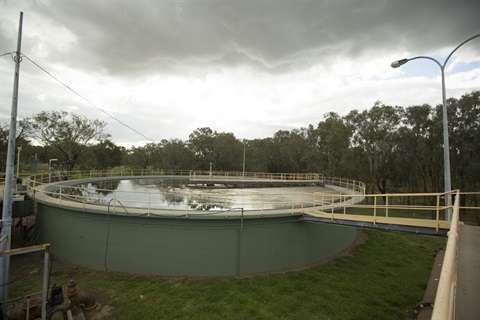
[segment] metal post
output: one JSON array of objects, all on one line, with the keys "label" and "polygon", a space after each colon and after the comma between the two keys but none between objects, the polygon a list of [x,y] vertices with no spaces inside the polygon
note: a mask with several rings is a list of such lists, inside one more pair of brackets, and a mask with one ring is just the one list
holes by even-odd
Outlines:
[{"label": "metal post", "polygon": [[47,318],[46,305],[48,292],[48,288],[49,282],[48,284],[49,276],[48,278],[49,270],[49,252],[50,248],[49,246],[45,246],[44,259],[44,270],[43,281],[42,298],[42,302],[41,319],[43,320]]},{"label": "metal post", "polygon": [[244,140],[243,145],[243,169],[242,173],[243,171],[243,178],[245,174],[245,170],[246,154],[246,144]]},{"label": "metal post", "polygon": [[448,61],[453,54],[455,52],[463,45],[468,42],[480,36],[480,33],[464,41],[455,48],[447,57],[443,64],[442,64],[437,60],[431,57],[425,56],[419,56],[412,58],[407,59],[403,59],[396,61],[392,62],[391,66],[394,68],[397,68],[406,63],[412,60],[423,58],[424,59],[428,59],[433,61],[439,66],[441,71],[442,87],[442,109],[443,117],[442,121],[443,125],[443,134],[444,156],[444,182],[445,200],[445,204],[447,208],[446,213],[445,220],[449,221],[452,213],[451,207],[452,203],[451,199],[451,195],[446,193],[451,192],[451,181],[449,143],[448,122],[448,118],[446,100],[445,71],[445,67]]},{"label": "metal post", "polygon": [[48,169],[49,177],[48,182],[51,183],[51,163],[54,161],[58,161],[58,159],[49,159],[49,164]]},{"label": "metal post", "polygon": [[[445,60],[445,65],[441,66],[442,90],[442,105],[443,121],[442,119],[443,127],[443,134],[444,156],[444,185],[446,207],[451,207],[451,195],[446,193],[451,191],[451,184],[450,161],[449,141],[448,124],[448,117],[446,101],[445,73],[444,70],[446,62]],[[450,219],[450,215],[451,209],[447,208],[445,218],[447,221]]]},{"label": "metal post", "polygon": [[[20,12],[18,37],[17,44],[17,49],[15,57],[15,69],[11,113],[8,144],[5,180],[1,233],[1,238],[0,251],[10,250],[11,246],[12,210],[12,189],[14,166],[16,129],[17,117],[18,93],[19,76],[21,57],[21,44],[23,17],[23,12]],[[10,255],[5,255],[0,258],[0,285],[2,285],[0,292],[0,304],[9,299],[8,298],[8,283],[9,279]]]}]

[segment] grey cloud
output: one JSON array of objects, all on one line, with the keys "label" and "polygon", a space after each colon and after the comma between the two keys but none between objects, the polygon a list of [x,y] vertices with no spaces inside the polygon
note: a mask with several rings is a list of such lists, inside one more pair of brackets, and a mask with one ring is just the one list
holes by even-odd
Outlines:
[{"label": "grey cloud", "polygon": [[83,2],[39,2],[32,4],[32,12],[26,12],[26,20],[29,14],[38,14],[71,31],[78,41],[67,52],[51,51],[52,56],[67,59],[70,65],[77,68],[95,70],[115,74],[166,72],[182,70],[187,63],[189,68],[209,68],[213,66],[249,65],[270,72],[281,72],[315,63],[326,63],[338,56],[361,58],[380,52],[387,47],[402,50],[424,52],[433,48],[452,46],[480,30],[478,19],[479,1],[392,1],[372,1],[244,2],[237,1],[205,2],[190,1],[178,2],[125,2],[121,1]]}]

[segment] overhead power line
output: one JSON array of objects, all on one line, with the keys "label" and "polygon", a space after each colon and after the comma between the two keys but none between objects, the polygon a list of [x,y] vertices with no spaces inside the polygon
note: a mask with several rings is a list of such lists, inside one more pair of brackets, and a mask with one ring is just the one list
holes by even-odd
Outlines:
[{"label": "overhead power line", "polygon": [[[88,99],[77,92],[69,86],[57,78],[44,68],[42,67],[27,56],[23,54],[22,53],[22,57],[24,57],[41,70],[47,74],[51,77],[56,81],[65,87],[73,93],[82,99],[95,108],[99,110],[112,119],[116,121],[122,125],[127,128],[146,139],[150,141],[154,142],[154,140],[149,138],[140,132],[110,114],[104,110],[93,103]],[[11,53],[6,53],[2,55],[6,55]]]},{"label": "overhead power line", "polygon": [[0,55],[0,56],[11,55],[12,55],[16,52],[9,52],[5,53]]}]

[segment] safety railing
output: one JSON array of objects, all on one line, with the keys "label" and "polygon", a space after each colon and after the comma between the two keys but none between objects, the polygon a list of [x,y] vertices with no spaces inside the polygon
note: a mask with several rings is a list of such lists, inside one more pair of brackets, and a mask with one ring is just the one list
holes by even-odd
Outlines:
[{"label": "safety railing", "polygon": [[188,176],[190,170],[136,170],[116,168],[111,170],[93,170],[71,171],[67,172],[59,171],[48,173],[42,173],[30,176],[26,181],[27,188],[34,188],[39,185],[68,180],[99,178],[128,177],[165,176]]},{"label": "safety railing", "polygon": [[327,185],[336,186],[350,190],[354,193],[365,194],[365,184],[362,182],[350,179],[334,177],[326,177],[317,173],[273,173],[251,172],[227,172],[197,171],[190,171],[189,177],[192,182],[200,181],[201,182],[205,181],[226,182],[226,183],[239,182],[249,183],[256,182],[260,183],[271,182],[291,182],[314,183],[319,183]]},{"label": "safety railing", "polygon": [[447,193],[427,193],[397,194],[332,194],[316,193],[312,203],[305,203],[305,208],[304,212],[314,216],[331,219],[332,221],[339,220],[363,221],[374,223],[393,224],[432,227],[438,232],[439,228],[448,229],[450,225],[450,214],[453,206],[444,202],[448,197],[457,193],[457,191],[452,191]]},{"label": "safety railing", "polygon": [[[46,199],[54,205],[80,207],[84,210],[91,209],[91,206],[108,205],[111,212],[125,212],[127,208],[133,208],[128,210],[134,213],[136,208],[143,213],[154,214],[157,210],[166,209],[179,212],[183,211],[187,214],[202,211],[229,211],[233,207],[241,207],[246,210],[263,211],[279,209],[293,213],[299,213],[306,203],[313,203],[314,192],[291,191],[287,192],[285,188],[272,192],[264,190],[260,192],[247,191],[250,189],[238,189],[234,192],[227,192],[217,193],[215,189],[192,188],[187,192],[179,188],[173,191],[161,191],[156,190],[151,192],[124,191],[98,187],[93,189],[87,185],[77,185],[58,183],[60,181],[77,179],[139,177],[163,178],[167,176],[176,176],[172,179],[183,179],[184,183],[195,183],[194,176],[200,177],[197,172],[189,171],[187,176],[185,171],[147,171],[117,170],[115,171],[92,171],[72,172],[63,176],[59,175],[55,176],[44,174],[29,177],[27,181],[28,191],[31,196],[38,200]],[[280,183],[294,181],[328,181],[344,188],[353,188],[347,193],[355,193],[362,188],[363,184],[352,180],[336,178],[326,178],[317,174],[299,173],[295,174],[285,173],[220,173],[216,172],[214,176],[237,181],[239,178],[275,181]]]},{"label": "safety railing", "polygon": [[475,225],[480,226],[480,190],[475,192],[460,192],[459,197],[460,195],[459,220],[469,225]]},{"label": "safety railing", "polygon": [[206,171],[192,170],[189,174],[190,180],[194,182],[197,181],[211,180],[218,181],[241,182],[279,182],[283,181],[302,182],[323,182],[323,175],[315,173],[276,173],[254,172],[244,172],[230,171],[226,172],[220,171]]},{"label": "safety railing", "polygon": [[92,189],[87,186],[78,186],[48,185],[48,187],[31,189],[36,191],[33,197],[38,200],[45,200],[52,204],[62,207],[77,207],[83,210],[92,209],[92,206],[108,206],[112,213],[120,212],[120,213],[140,211],[149,215],[155,215],[158,210],[167,210],[173,212],[182,212],[189,214],[211,211],[227,211],[233,215],[232,208],[240,207],[246,210],[263,212],[263,211],[279,209],[287,210],[291,213],[299,213],[304,202],[310,202],[311,193],[297,192],[279,190],[278,193],[255,192],[242,190],[234,194],[226,192],[220,193],[221,190],[191,189],[187,191],[180,189],[176,191],[155,192],[127,191],[96,188]]},{"label": "safety railing", "polygon": [[448,233],[448,237],[443,264],[441,271],[431,319],[436,320],[451,319],[455,319],[455,294],[456,284],[457,262],[458,237],[459,225],[460,196],[458,191],[456,194],[452,216],[451,223],[451,227]]}]

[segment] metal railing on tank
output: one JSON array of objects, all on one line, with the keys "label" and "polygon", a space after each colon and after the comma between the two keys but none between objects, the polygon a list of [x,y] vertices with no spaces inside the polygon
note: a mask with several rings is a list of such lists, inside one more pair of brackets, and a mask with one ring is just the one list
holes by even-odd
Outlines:
[{"label": "metal railing on tank", "polygon": [[445,200],[447,196],[457,194],[457,190],[446,193],[427,193],[383,194],[334,194],[316,193],[312,203],[305,203],[306,208],[304,212],[315,216],[332,219],[330,221],[340,220],[361,221],[370,222],[374,224],[395,224],[434,228],[438,232],[439,228],[448,229],[450,222],[450,217],[448,213],[453,209],[452,205],[445,204]]},{"label": "metal railing on tank", "polygon": [[[208,211],[212,212],[229,210],[233,206],[242,206],[245,210],[262,212],[276,209],[292,213],[300,213],[305,204],[314,202],[311,198],[315,196],[313,192],[294,192],[290,193],[282,192],[280,196],[267,192],[248,192],[248,189],[236,192],[244,199],[240,202],[231,199],[236,196],[229,193],[229,198],[220,196],[209,190],[200,188],[188,193],[178,189],[173,192],[163,192],[164,196],[159,198],[159,191],[148,192],[122,191],[105,188],[96,188],[93,193],[87,185],[80,185],[64,184],[60,182],[73,180],[111,178],[154,177],[163,177],[167,176],[184,177],[190,182],[196,183],[194,177],[205,176],[205,172],[195,171],[174,171],[162,170],[158,171],[148,170],[138,171],[117,169],[109,171],[79,171],[52,175],[42,174],[29,177],[27,181],[29,193],[38,199],[43,195],[49,197],[49,202],[59,206],[71,206],[73,202],[76,207],[81,207],[85,210],[92,205],[106,205],[110,200],[113,204],[112,209],[115,213],[117,209],[116,204],[122,202],[121,211],[126,207],[131,208],[132,212],[136,211],[149,214],[154,214],[156,210],[169,209],[176,205],[183,204],[185,208],[179,211],[183,211],[187,214]],[[230,181],[238,181],[238,179],[283,182],[300,181],[309,183],[313,185],[324,184],[325,182],[345,188],[351,188],[350,193],[356,193],[364,190],[364,184],[353,180],[337,178],[326,178],[319,174],[305,173],[273,173],[229,172],[215,172],[214,175]],[[134,196],[135,200],[130,200],[126,193]],[[109,197],[98,197],[99,194],[109,194]]]},{"label": "metal railing on tank", "polygon": [[350,190],[354,193],[364,194],[366,189],[365,183],[355,180],[336,177],[325,177],[324,175],[316,173],[273,173],[251,172],[223,172],[219,171],[215,172],[209,171],[190,171],[190,179],[192,182],[199,181],[208,181],[208,180],[220,182],[222,181],[227,182],[293,182],[316,183],[326,185],[336,186]]}]

